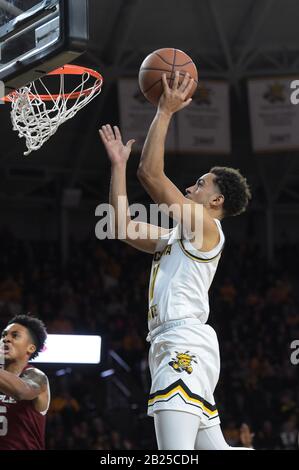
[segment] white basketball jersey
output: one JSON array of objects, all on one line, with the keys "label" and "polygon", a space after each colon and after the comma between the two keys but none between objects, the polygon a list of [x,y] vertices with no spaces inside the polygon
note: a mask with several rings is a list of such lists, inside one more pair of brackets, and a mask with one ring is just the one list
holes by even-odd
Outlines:
[{"label": "white basketball jersey", "polygon": [[209,301],[208,292],[216,271],[225,240],[219,219],[215,219],[220,235],[220,241],[213,250],[206,252],[199,251],[186,239],[181,239],[179,233],[181,227],[179,223],[170,233],[163,236],[159,239],[153,259],[150,279],[149,294],[149,305],[148,320],[149,332],[165,322],[190,318],[198,319],[202,323],[206,323],[209,315]]}]

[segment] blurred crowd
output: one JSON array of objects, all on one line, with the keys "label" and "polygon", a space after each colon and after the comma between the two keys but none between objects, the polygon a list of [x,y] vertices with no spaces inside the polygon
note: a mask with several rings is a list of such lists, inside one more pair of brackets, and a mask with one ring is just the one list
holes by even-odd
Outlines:
[{"label": "blurred crowd", "polygon": [[[14,315],[20,312],[28,312],[41,318],[45,323],[49,333],[101,334],[103,340],[102,359],[100,366],[40,366],[49,375],[52,391],[52,398],[47,427],[47,448],[52,449],[155,449],[156,445],[152,418],[146,417],[146,404],[150,381],[147,360],[148,344],[145,340],[147,332],[147,292],[152,255],[139,252],[119,241],[70,241],[69,260],[65,267],[60,264],[62,258],[58,242],[18,241],[7,229],[0,232],[1,260],[0,297],[0,324],[1,328]],[[298,258],[298,246],[286,244],[276,249],[273,263],[269,266],[260,248],[251,242],[243,241],[237,244],[228,239],[210,294],[211,312],[209,322],[218,334],[221,356],[221,373],[215,396],[225,436],[231,446],[240,443],[240,425],[247,423],[253,435],[253,446],[258,449],[294,449],[298,447],[299,393],[298,365],[291,364],[291,342],[299,338],[298,278],[294,261]]]}]

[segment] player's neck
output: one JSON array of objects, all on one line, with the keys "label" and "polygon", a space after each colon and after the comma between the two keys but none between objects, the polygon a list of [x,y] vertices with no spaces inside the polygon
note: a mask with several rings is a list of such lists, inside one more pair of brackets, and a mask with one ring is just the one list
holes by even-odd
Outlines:
[{"label": "player's neck", "polygon": [[16,375],[20,375],[23,370],[27,365],[28,364],[27,361],[14,361],[12,362],[4,365],[6,366],[4,367],[6,371],[12,373]]},{"label": "player's neck", "polygon": [[212,218],[217,219],[220,221],[223,219],[222,211],[218,211],[211,209],[207,209],[209,213]]}]

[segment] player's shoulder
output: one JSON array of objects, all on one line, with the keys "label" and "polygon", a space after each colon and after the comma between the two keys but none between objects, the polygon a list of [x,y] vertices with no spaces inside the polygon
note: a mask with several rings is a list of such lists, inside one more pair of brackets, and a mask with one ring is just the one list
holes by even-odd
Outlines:
[{"label": "player's shoulder", "polygon": [[29,367],[25,369],[21,375],[21,378],[34,381],[40,384],[40,385],[44,385],[48,384],[48,379],[45,373],[39,369],[34,367]]}]

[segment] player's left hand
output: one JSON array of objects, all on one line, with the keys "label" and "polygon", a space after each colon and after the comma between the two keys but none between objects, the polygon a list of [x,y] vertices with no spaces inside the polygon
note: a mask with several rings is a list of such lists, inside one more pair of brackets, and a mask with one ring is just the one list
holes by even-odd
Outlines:
[{"label": "player's left hand", "polygon": [[110,124],[108,124],[101,127],[99,131],[100,136],[107,152],[109,158],[112,164],[126,164],[132,150],[132,146],[135,142],[134,138],[130,140],[125,144],[123,143],[121,133],[117,125],[112,128]]},{"label": "player's left hand", "polygon": [[194,84],[194,80],[187,72],[183,80],[180,85],[179,82],[180,74],[178,70],[175,73],[175,78],[172,87],[170,88],[165,74],[162,75],[162,80],[164,92],[161,96],[158,107],[158,111],[163,112],[171,116],[171,115],[180,110],[183,109],[191,103],[192,98],[187,99],[187,95],[188,96]]}]

